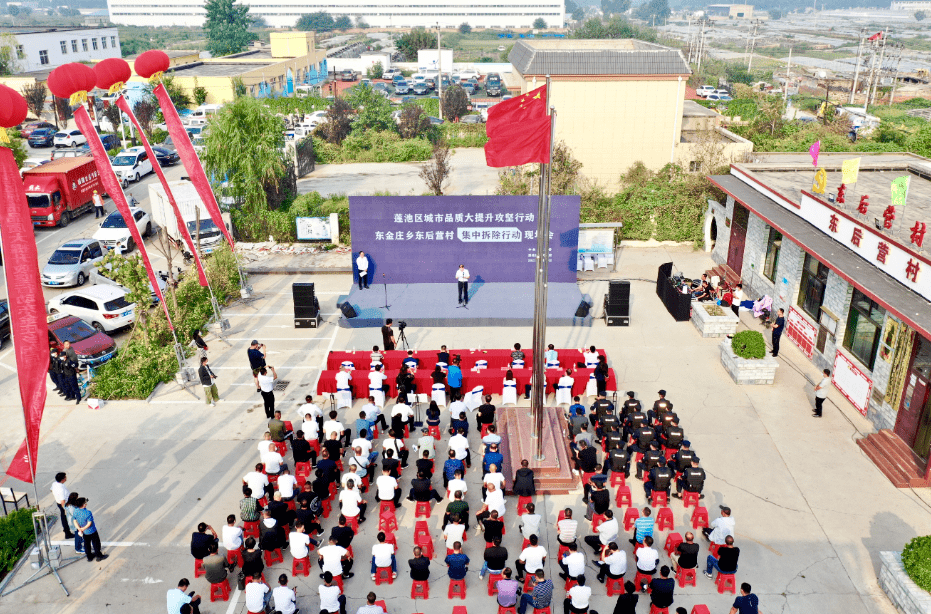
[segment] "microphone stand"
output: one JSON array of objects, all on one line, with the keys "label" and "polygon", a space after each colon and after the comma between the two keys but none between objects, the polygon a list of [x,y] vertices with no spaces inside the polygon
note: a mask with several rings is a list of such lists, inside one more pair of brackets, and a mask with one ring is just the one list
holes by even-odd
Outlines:
[{"label": "microphone stand", "polygon": [[385,273],[383,273],[383,283],[385,295],[385,305],[380,308],[385,309],[390,309],[390,305],[388,304],[387,287],[385,275]]}]

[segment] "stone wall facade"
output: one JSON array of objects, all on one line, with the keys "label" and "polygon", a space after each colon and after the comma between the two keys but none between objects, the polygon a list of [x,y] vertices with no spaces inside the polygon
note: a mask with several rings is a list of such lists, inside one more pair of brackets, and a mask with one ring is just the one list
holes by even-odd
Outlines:
[{"label": "stone wall facade", "polygon": [[880,559],[879,585],[899,611],[905,614],[931,614],[931,594],[917,586],[906,574],[902,565],[901,552],[881,551],[879,555]]}]

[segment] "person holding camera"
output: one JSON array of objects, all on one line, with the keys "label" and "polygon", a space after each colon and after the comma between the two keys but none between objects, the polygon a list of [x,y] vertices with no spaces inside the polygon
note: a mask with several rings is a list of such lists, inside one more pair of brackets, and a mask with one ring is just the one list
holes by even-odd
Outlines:
[{"label": "person holding camera", "polygon": [[255,381],[257,392],[261,393],[261,389],[258,378],[259,370],[266,366],[265,358],[266,352],[265,344],[261,344],[256,340],[252,340],[250,347],[247,351],[247,354]]}]

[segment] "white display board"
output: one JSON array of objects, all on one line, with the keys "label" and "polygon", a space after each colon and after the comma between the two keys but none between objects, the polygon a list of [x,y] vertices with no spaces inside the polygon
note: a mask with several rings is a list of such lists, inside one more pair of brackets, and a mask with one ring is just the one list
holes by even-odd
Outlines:
[{"label": "white display board", "polygon": [[862,415],[867,415],[872,386],[872,380],[840,351],[836,352],[832,381],[835,387],[859,410]]},{"label": "white display board", "polygon": [[605,229],[579,229],[578,252],[581,254],[609,254],[613,253],[614,247],[614,228],[609,228]]}]

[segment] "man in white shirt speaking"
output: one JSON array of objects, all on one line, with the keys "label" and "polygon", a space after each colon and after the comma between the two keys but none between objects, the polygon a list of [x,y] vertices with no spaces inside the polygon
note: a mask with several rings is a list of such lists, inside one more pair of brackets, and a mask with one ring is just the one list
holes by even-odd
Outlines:
[{"label": "man in white shirt speaking", "polygon": [[464,264],[460,264],[456,272],[456,279],[458,283],[458,303],[468,305],[468,283],[470,276],[469,271],[466,269]]},{"label": "man in white shirt speaking", "polygon": [[369,262],[367,255],[362,250],[356,259],[356,263],[358,270],[358,284],[360,290],[369,288],[367,273],[368,272]]}]

